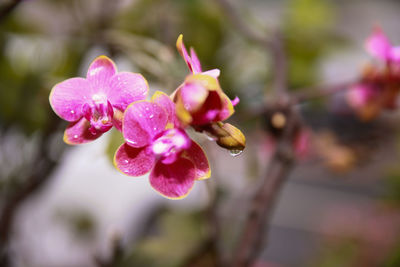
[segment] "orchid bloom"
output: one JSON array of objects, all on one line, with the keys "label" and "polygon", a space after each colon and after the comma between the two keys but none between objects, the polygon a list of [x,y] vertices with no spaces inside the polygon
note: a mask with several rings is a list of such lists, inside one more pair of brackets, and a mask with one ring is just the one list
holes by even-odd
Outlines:
[{"label": "orchid bloom", "polygon": [[187,77],[184,82],[176,91],[173,97],[176,107],[177,115],[184,125],[205,125],[209,123],[221,121],[225,120],[234,113],[233,103],[225,94],[220,87],[218,80],[211,76],[203,74],[194,74]]},{"label": "orchid bloom", "polygon": [[150,172],[149,180],[152,187],[163,196],[173,199],[179,199],[185,197],[191,190],[196,180],[206,179],[210,177],[210,170],[207,158],[200,146],[192,140],[180,126],[175,114],[175,106],[168,96],[160,92],[156,92],[151,101],[138,101],[131,104],[124,112],[122,133],[126,142],[122,144],[115,154],[114,161],[116,168],[126,175],[135,176],[140,176]]},{"label": "orchid bloom", "polygon": [[385,34],[380,28],[376,28],[371,35],[367,40],[365,45],[368,52],[373,56],[387,63],[391,62],[400,63],[400,46],[393,46]]},{"label": "orchid bloom", "polygon": [[105,56],[99,56],[90,64],[86,78],[77,77],[68,79],[62,82],[57,84],[53,87],[49,98],[51,106],[57,115],[70,123],[64,134],[64,141],[69,144],[80,144],[89,142],[99,137],[114,126],[121,131],[122,124],[122,114],[129,104],[135,101],[142,100],[146,98],[148,90],[148,86],[147,82],[142,75],[136,73],[126,72],[117,73],[117,69],[113,61]]},{"label": "orchid bloom", "polygon": [[232,125],[222,122],[231,116],[234,112],[234,106],[240,102],[238,97],[231,101],[221,88],[218,79],[220,71],[215,69],[203,72],[201,66],[200,62],[193,48],[191,48],[189,55],[183,42],[183,37],[181,34],[177,40],[176,45],[179,52],[182,56],[190,70],[191,74],[187,76],[184,82],[171,96],[176,104],[176,114],[183,127],[190,125],[197,131],[204,131],[216,139],[217,144],[232,151],[243,150],[245,146],[245,138],[241,131]]}]

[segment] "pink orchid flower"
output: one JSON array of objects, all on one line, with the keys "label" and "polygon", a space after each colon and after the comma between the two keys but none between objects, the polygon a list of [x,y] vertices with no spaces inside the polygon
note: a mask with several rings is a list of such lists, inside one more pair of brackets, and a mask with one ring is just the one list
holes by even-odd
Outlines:
[{"label": "pink orchid flower", "polygon": [[215,122],[223,121],[229,117],[234,113],[234,106],[239,103],[239,99],[237,96],[232,102],[222,90],[217,79],[220,74],[220,70],[216,69],[203,72],[201,66],[200,62],[193,48],[190,51],[190,57],[183,42],[183,37],[181,34],[177,40],[176,45],[179,52],[182,56],[192,74],[187,77],[182,85],[174,92],[172,96],[177,105],[177,115],[183,125],[191,125],[195,126],[204,125]]},{"label": "pink orchid flower", "polygon": [[171,199],[179,199],[185,197],[190,192],[196,180],[206,179],[210,177],[210,170],[207,158],[200,146],[192,140],[180,126],[175,114],[175,106],[168,96],[161,92],[156,92],[151,101],[138,101],[131,104],[124,113],[122,133],[126,142],[120,146],[115,155],[114,162],[116,168],[126,175],[135,176],[141,176],[151,171],[149,178],[151,186],[162,195]]},{"label": "pink orchid flower", "polygon": [[183,125],[187,125],[198,126],[225,120],[231,116],[234,112],[234,107],[232,102],[221,89],[218,80],[211,76],[203,74],[194,74],[187,77],[184,82],[176,91],[173,95],[174,102],[176,103],[176,107],[177,115]]},{"label": "pink orchid flower", "polygon": [[93,61],[89,67],[86,78],[77,77],[68,79],[55,85],[52,89],[49,99],[52,107],[56,114],[63,119],[70,122],[64,134],[64,141],[69,144],[80,144],[89,142],[99,137],[114,126],[121,131],[122,125],[122,114],[129,104],[135,101],[142,100],[146,98],[148,90],[148,86],[147,82],[142,75],[136,73],[126,72],[117,73],[117,69],[113,61],[105,56],[99,56]]},{"label": "pink orchid flower", "polygon": [[400,46],[393,46],[381,28],[377,27],[373,32],[366,42],[366,48],[369,53],[373,56],[387,63],[391,62],[400,63]]}]

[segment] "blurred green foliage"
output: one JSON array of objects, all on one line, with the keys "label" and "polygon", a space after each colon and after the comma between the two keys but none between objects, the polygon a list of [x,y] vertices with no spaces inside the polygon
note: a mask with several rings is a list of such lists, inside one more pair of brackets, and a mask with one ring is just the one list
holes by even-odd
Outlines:
[{"label": "blurred green foliage", "polygon": [[148,235],[143,239],[136,243],[131,252],[117,266],[121,267],[136,266],[163,267],[169,267],[180,266],[187,258],[190,254],[195,252],[199,245],[204,239],[206,235],[206,228],[207,224],[203,212],[174,211],[168,209],[158,214],[155,223],[152,227],[154,233]]},{"label": "blurred green foliage", "polygon": [[337,46],[344,41],[336,35],[334,28],[336,16],[335,15],[335,8],[332,2],[328,0],[289,0],[289,10],[284,19],[284,28],[283,35],[286,41],[286,48],[289,66],[289,82],[290,88],[295,88],[309,86],[317,81],[319,73],[318,69],[320,61],[327,53],[331,49]]}]

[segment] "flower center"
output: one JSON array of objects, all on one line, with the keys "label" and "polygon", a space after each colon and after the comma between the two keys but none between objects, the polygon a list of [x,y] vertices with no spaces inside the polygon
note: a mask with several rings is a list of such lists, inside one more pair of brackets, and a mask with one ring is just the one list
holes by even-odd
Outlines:
[{"label": "flower center", "polygon": [[174,128],[175,129],[170,129],[165,131],[155,139],[151,147],[153,153],[165,164],[170,164],[176,161],[178,157],[182,152],[184,150],[189,148],[191,144],[191,140],[183,130]]},{"label": "flower center", "polygon": [[112,120],[114,112],[111,104],[104,95],[98,94],[92,95],[92,102],[84,104],[83,108],[84,116],[90,123],[90,127],[89,130],[92,134],[96,134],[100,132],[102,133],[108,131],[112,126]]}]

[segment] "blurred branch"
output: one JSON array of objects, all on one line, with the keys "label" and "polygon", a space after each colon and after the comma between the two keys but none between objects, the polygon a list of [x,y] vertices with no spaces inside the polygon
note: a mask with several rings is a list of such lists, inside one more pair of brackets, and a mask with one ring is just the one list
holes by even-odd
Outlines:
[{"label": "blurred branch", "polygon": [[58,128],[61,123],[61,121],[55,114],[51,113],[52,114],[47,127],[42,134],[39,144],[38,156],[36,157],[34,166],[38,166],[33,171],[30,177],[26,178],[26,183],[21,185],[11,196],[6,199],[1,213],[0,222],[0,266],[9,266],[10,262],[8,247],[8,243],[12,233],[12,229],[14,222],[14,220],[19,208],[26,200],[40,189],[51,177],[51,173],[57,165],[57,161],[53,160],[49,154],[49,152],[51,137]]},{"label": "blurred branch", "polygon": [[256,43],[270,51],[273,58],[273,68],[275,71],[273,75],[274,77],[274,86],[278,99],[288,100],[286,95],[287,89],[287,61],[283,43],[282,41],[282,37],[279,31],[272,33],[270,39],[266,36],[262,35],[255,31],[250,27],[246,23],[242,18],[244,16],[241,16],[228,0],[216,0],[220,5],[227,16],[238,31],[244,36],[251,41]]},{"label": "blurred branch", "polygon": [[12,11],[24,0],[11,0],[10,3],[2,5],[0,9],[0,22],[1,22],[5,19],[6,19],[8,15],[12,13]]},{"label": "blurred branch", "polygon": [[124,249],[121,242],[121,237],[119,234],[115,234],[111,239],[111,255],[109,259],[107,260],[103,259],[100,255],[96,255],[94,256],[94,260],[97,266],[102,267],[114,267],[118,265],[118,264],[121,260],[124,254]]},{"label": "blurred branch", "polygon": [[283,185],[287,178],[289,173],[293,166],[294,162],[292,143],[295,134],[299,126],[299,122],[293,110],[288,110],[287,123],[283,134],[279,140],[274,154],[270,162],[265,176],[259,189],[254,196],[250,205],[250,209],[245,221],[242,233],[239,240],[232,264],[232,266],[237,267],[253,266],[261,250],[265,244],[263,242],[266,238],[266,232],[268,228],[266,225],[269,219],[276,201]]},{"label": "blurred branch", "polygon": [[314,99],[328,96],[344,91],[348,90],[354,85],[358,83],[358,81],[352,81],[348,82],[344,82],[336,84],[330,85],[323,85],[314,87],[304,88],[297,90],[299,91],[298,93],[294,93],[292,97],[292,104],[297,104],[309,101]]}]

